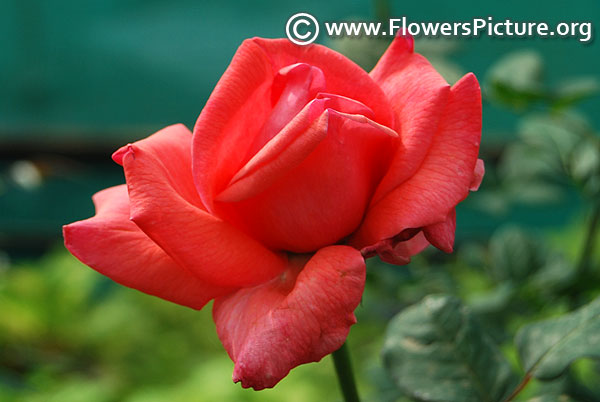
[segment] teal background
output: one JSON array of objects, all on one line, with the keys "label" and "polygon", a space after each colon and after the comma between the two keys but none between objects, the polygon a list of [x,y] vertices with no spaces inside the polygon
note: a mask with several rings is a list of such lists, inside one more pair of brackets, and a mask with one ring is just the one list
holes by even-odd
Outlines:
[{"label": "teal background", "polygon": [[[28,141],[32,135],[20,136],[24,130],[33,131],[36,140],[50,142],[57,138],[71,139],[83,135],[102,142],[120,142],[127,130],[155,129],[177,121],[191,126],[240,42],[249,37],[285,37],[285,22],[292,14],[302,11],[311,13],[320,21],[341,21],[349,18],[376,19],[377,5],[367,1],[306,1],[300,2],[242,1],[220,2],[198,1],[80,1],[4,0],[0,6],[0,82],[2,89],[0,100],[0,120],[3,140]],[[468,21],[475,17],[493,16],[495,20],[542,21],[552,24],[562,21],[590,21],[600,23],[600,2],[595,0],[559,1],[522,1],[508,0],[500,2],[392,2],[390,13],[393,17],[407,16],[410,21]],[[460,40],[461,50],[455,59],[481,77],[499,55],[518,48],[536,47],[552,67],[548,72],[550,81],[572,74],[597,74],[600,69],[600,54],[597,43],[580,43],[575,38],[513,39],[481,37]],[[505,129],[511,127],[504,122],[504,114],[490,112],[485,114],[487,125]],[[589,110],[597,110],[599,104],[597,100],[585,107]],[[322,31],[319,42],[327,44],[328,40]]]}]

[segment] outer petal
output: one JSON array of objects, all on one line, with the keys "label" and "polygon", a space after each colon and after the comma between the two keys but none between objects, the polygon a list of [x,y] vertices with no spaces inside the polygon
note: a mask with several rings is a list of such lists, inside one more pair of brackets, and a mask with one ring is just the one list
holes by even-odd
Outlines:
[{"label": "outer petal", "polygon": [[360,251],[365,258],[369,258],[375,255],[379,255],[380,259],[385,262],[396,265],[404,265],[409,263],[412,256],[417,254],[424,250],[429,244],[423,232],[419,229],[407,229],[393,237],[385,239],[373,245],[364,248]]},{"label": "outer petal", "polygon": [[412,256],[418,254],[430,245],[422,231],[410,239],[395,244],[389,241],[382,241],[378,248],[377,252],[382,261],[396,265],[404,265],[409,263]]},{"label": "outer petal", "polygon": [[479,188],[485,173],[485,168],[483,160],[479,159],[478,159],[474,170],[473,179],[471,183],[470,190],[473,191],[477,191]]},{"label": "outer petal", "polygon": [[[236,194],[248,193],[255,189],[256,178],[261,178],[258,187],[267,182],[272,183],[267,189],[252,197],[236,202],[215,202],[216,212],[271,248],[302,253],[315,251],[324,246],[336,243],[353,232],[360,225],[372,194],[378,182],[386,171],[397,140],[397,133],[360,115],[350,115],[327,108],[308,128],[293,135],[298,146],[289,147],[276,158],[253,175],[238,183]],[[285,166],[291,163],[301,162],[287,172]],[[313,150],[305,159],[297,158],[298,154],[304,155]],[[283,170],[284,176],[272,177]],[[223,199],[237,201],[239,197]],[[283,135],[273,140],[287,138]]]},{"label": "outer petal", "polygon": [[242,43],[226,71],[222,76],[197,120],[194,130],[193,151],[193,169],[195,183],[199,193],[208,210],[212,211],[212,202],[218,187],[229,181],[244,162],[248,152],[268,117],[273,106],[271,100],[271,86],[275,75],[268,58],[256,43],[247,40]]},{"label": "outer petal", "polygon": [[244,41],[236,53],[230,65],[220,80],[203,110],[194,128],[193,161],[194,179],[199,193],[208,210],[212,212],[214,196],[221,192],[235,174],[247,161],[249,149],[255,141],[274,106],[271,91],[281,91],[274,81],[281,68],[299,63],[315,66],[323,72],[325,79],[326,91],[357,100],[371,108],[375,114],[377,123],[392,127],[393,116],[386,98],[377,84],[359,67],[341,54],[320,45],[301,47],[295,45],[284,39],[275,40],[254,38]]},{"label": "outer petal", "polygon": [[440,118],[447,103],[450,87],[446,82],[423,56],[413,53],[413,39],[409,36],[397,36],[370,74],[374,81],[378,83],[388,98],[395,114],[395,124],[394,129],[401,135],[402,145],[397,150],[390,169],[380,184],[371,204],[375,203],[415,173],[423,161],[429,149],[440,122]]},{"label": "outer petal", "polygon": [[269,250],[253,239],[205,211],[192,183],[191,172],[191,133],[181,125],[166,128],[143,140],[123,148],[115,153],[115,160],[123,163],[131,204],[131,218],[140,228],[178,263],[207,283],[228,287],[238,287],[259,284],[282,272],[286,264],[286,258]]},{"label": "outer petal", "polygon": [[65,245],[74,256],[97,271],[124,285],[178,304],[200,309],[211,299],[231,292],[236,289],[218,287],[204,283],[179,266],[157,245],[144,234],[129,218],[129,203],[126,185],[120,185],[102,191],[93,196],[97,214],[92,218],[67,225],[63,228]]},{"label": "outer petal", "polygon": [[420,228],[445,221],[451,210],[466,197],[472,184],[479,146],[481,131],[481,108],[480,89],[474,74],[468,74],[453,86],[448,104],[442,116],[440,126],[433,140],[429,151],[417,173],[397,187],[384,198],[371,207],[361,227],[351,240],[351,244],[359,248],[365,247],[394,236],[407,228]]},{"label": "outer petal", "polygon": [[255,287],[241,290],[231,295],[214,300],[213,315],[220,339],[235,364],[233,378],[235,382],[241,381],[243,388],[252,387],[257,390],[273,386],[293,368],[301,364],[317,361],[340,347],[344,343],[350,328],[355,322],[354,310],[360,302],[365,282],[365,265],[361,254],[356,250],[346,246],[332,246],[319,250],[302,269],[303,261],[296,261],[287,268],[283,274],[269,282]]},{"label": "outer petal", "polygon": [[430,243],[439,249],[447,253],[452,253],[455,238],[456,220],[456,210],[453,208],[445,221],[435,224],[427,226],[423,229],[425,236]]}]

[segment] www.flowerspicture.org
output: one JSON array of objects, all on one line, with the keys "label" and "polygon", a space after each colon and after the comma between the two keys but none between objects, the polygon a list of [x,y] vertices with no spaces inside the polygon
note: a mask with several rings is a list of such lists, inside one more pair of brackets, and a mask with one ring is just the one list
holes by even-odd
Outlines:
[{"label": "www.flowerspicture.org", "polygon": [[[593,23],[588,21],[580,22],[561,22],[554,25],[545,22],[531,21],[512,21],[508,19],[497,21],[492,17],[482,18],[474,18],[470,21],[452,22],[411,22],[405,17],[389,19],[387,23],[379,22],[324,22],[324,32],[330,37],[358,37],[362,36],[375,37],[393,36],[398,32],[405,32],[416,37],[422,36],[427,37],[478,37],[483,36],[516,38],[529,37],[539,37],[546,38],[551,37],[574,38],[583,43],[590,43],[593,38]],[[315,17],[307,13],[297,13],[290,17],[286,24],[286,34],[289,40],[298,45],[308,45],[316,40],[320,31],[319,23]]]}]

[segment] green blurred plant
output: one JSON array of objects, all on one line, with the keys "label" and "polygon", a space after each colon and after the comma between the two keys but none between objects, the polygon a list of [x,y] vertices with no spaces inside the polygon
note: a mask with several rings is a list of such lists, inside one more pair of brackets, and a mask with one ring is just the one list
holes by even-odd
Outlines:
[{"label": "green blurred plant", "polygon": [[559,110],[568,108],[590,97],[597,95],[600,91],[600,82],[597,77],[593,76],[570,77],[565,79],[553,86],[549,86],[544,80],[544,64],[541,55],[534,50],[518,50],[505,55],[492,66],[486,76],[484,88],[486,96],[491,100],[519,111],[529,109],[538,104],[549,107],[554,110]]}]

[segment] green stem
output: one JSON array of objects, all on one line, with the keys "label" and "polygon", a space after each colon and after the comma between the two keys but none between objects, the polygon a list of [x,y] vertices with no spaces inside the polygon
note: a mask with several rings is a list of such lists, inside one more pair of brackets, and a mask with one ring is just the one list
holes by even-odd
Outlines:
[{"label": "green stem", "polygon": [[349,353],[346,344],[344,343],[341,348],[331,354],[333,359],[336,372],[340,386],[345,402],[360,402],[355,382]]}]

